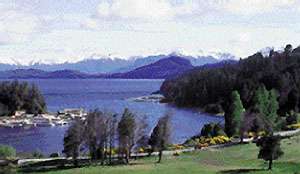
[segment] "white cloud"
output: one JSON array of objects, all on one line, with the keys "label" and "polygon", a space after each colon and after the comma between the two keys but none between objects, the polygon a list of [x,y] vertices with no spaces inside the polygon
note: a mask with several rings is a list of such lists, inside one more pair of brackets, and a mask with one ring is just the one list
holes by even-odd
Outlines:
[{"label": "white cloud", "polygon": [[243,33],[238,34],[238,41],[241,42],[249,42],[251,39],[251,34],[247,32]]},{"label": "white cloud", "polygon": [[105,18],[112,17],[127,19],[144,19],[148,20],[159,19],[159,20],[164,19],[168,19],[173,16],[172,8],[170,3],[166,0],[150,0],[152,1],[146,0],[114,0],[113,2],[109,4],[108,2],[103,2],[98,5],[98,15]]},{"label": "white cloud", "polygon": [[265,13],[276,12],[276,11],[288,8],[297,8],[297,0],[209,0],[211,1],[203,0],[184,0],[180,1],[176,0],[114,0],[110,2],[105,1],[99,4],[97,10],[98,16],[103,18],[110,19],[120,18],[127,19],[141,19],[152,20],[156,19],[161,20],[168,19],[172,19],[179,16],[192,16],[199,15],[199,17],[204,14],[213,14],[216,12],[221,12],[224,16],[227,13],[242,15],[253,15]]},{"label": "white cloud", "polygon": [[[297,21],[297,17],[300,13],[299,0],[166,0],[101,0],[100,4],[94,0],[80,0],[88,6],[82,7],[77,4],[78,0],[66,3],[66,1],[55,1],[45,0],[0,0],[0,59],[12,58],[26,62],[30,60],[43,60],[49,62],[53,60],[61,62],[79,60],[94,53],[108,55],[113,54],[122,57],[128,57],[136,55],[146,55],[160,53],[169,53],[175,50],[182,50],[186,54],[200,54],[198,50],[230,52],[240,56],[247,56],[263,47],[284,45],[288,42],[298,46],[297,40],[300,36],[295,31],[300,25]],[[259,20],[249,21],[254,18]]]},{"label": "white cloud", "polygon": [[6,32],[10,33],[21,34],[27,34],[32,33],[37,29],[39,20],[38,22],[38,18],[29,14],[21,13],[13,11],[9,11],[2,15],[1,25],[5,27],[1,28]]},{"label": "white cloud", "polygon": [[0,45],[4,45],[9,43],[11,39],[10,38],[8,35],[2,32],[0,32]]},{"label": "white cloud", "polygon": [[3,44],[8,43],[17,43],[26,41],[30,35],[34,33],[38,30],[40,23],[40,22],[39,18],[29,13],[23,12],[22,10],[8,5],[0,4],[0,40]]},{"label": "white cloud", "polygon": [[122,19],[131,19],[140,20],[153,21],[160,20],[158,21],[169,20],[176,18],[174,17],[192,15],[202,13],[206,11],[211,9],[211,3],[203,0],[196,1],[190,0],[179,1],[171,0],[114,0],[110,2],[104,1],[98,5],[97,12],[97,17],[104,18],[109,20]]},{"label": "white cloud", "polygon": [[107,2],[103,2],[99,4],[97,10],[98,14],[101,16],[107,17],[107,16],[111,15],[111,5]]},{"label": "white cloud", "polygon": [[281,10],[287,8],[291,8],[296,4],[297,0],[227,0],[223,1],[220,1],[219,5],[225,10],[232,13],[236,14],[247,15],[252,15],[266,13],[273,12],[279,10]]},{"label": "white cloud", "polygon": [[82,26],[83,27],[89,29],[96,29],[100,26],[99,25],[96,19],[88,18],[81,24]]}]

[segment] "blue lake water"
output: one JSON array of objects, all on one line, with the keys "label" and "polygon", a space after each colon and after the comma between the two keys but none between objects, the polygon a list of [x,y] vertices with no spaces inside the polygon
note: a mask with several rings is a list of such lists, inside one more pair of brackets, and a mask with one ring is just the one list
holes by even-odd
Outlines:
[{"label": "blue lake water", "polygon": [[[197,112],[195,110],[178,108],[168,104],[164,104],[148,102],[137,102],[126,100],[129,98],[147,95],[155,91],[159,90],[162,80],[131,80],[109,79],[84,79],[76,80],[57,79],[53,80],[26,80],[32,83],[37,84],[44,95],[49,111],[54,112],[61,109],[68,108],[83,108],[87,110],[98,108],[112,112],[121,113],[127,107],[138,116],[146,116],[150,128],[154,127],[157,121],[164,113],[169,112],[173,113],[172,122],[172,141],[176,143],[182,142],[189,137],[199,133],[203,125],[210,122],[223,122],[223,118]],[[63,148],[63,136],[68,126],[62,126],[60,127],[38,127],[26,129],[22,128],[0,128],[0,144],[5,144],[13,146],[20,152],[25,152],[40,151],[46,154],[56,152],[60,152]]]}]

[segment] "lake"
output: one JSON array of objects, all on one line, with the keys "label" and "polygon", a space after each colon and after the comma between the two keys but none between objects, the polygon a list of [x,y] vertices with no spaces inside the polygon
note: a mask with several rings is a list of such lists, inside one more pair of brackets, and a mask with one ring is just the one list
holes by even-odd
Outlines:
[{"label": "lake", "polygon": [[[163,80],[138,80],[104,79],[52,79],[50,80],[25,80],[31,83],[37,84],[44,96],[48,107],[48,111],[53,112],[66,108],[83,108],[87,110],[98,108],[102,110],[113,112],[120,113],[127,107],[138,116],[142,117],[146,116],[150,128],[154,127],[158,120],[164,113],[169,112],[173,113],[172,122],[172,142],[179,143],[192,136],[200,132],[203,125],[210,122],[223,122],[223,118],[202,113],[196,111],[191,109],[187,109],[177,108],[169,104],[164,104],[152,102],[136,102],[128,100],[130,98],[148,95],[155,91],[159,90]],[[55,152],[60,152],[63,148],[63,139],[67,126],[62,126],[58,127],[49,127],[19,128],[0,128],[0,144],[5,144],[10,145],[16,148],[18,152],[25,152],[40,151],[45,154],[49,154]]]}]

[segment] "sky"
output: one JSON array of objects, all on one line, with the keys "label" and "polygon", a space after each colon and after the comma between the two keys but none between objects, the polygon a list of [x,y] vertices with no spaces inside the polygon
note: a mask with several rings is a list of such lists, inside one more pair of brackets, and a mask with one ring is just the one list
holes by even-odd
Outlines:
[{"label": "sky", "polygon": [[74,62],[91,57],[118,57],[127,59],[133,56],[143,56],[176,52],[191,56],[204,55],[219,52],[227,52],[243,58],[248,56],[265,47],[273,47],[278,49],[289,43],[295,47],[300,44],[300,0],[295,0],[0,0],[0,63],[15,63],[28,64],[32,62],[59,63],[68,61]]}]

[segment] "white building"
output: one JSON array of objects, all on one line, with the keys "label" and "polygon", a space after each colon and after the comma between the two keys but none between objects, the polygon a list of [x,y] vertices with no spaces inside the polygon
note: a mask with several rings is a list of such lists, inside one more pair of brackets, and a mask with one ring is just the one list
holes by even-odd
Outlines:
[{"label": "white building", "polygon": [[53,119],[55,119],[55,116],[47,114],[41,114],[35,117],[33,117],[32,122],[34,124],[37,126],[55,126],[54,122],[53,124]]}]

